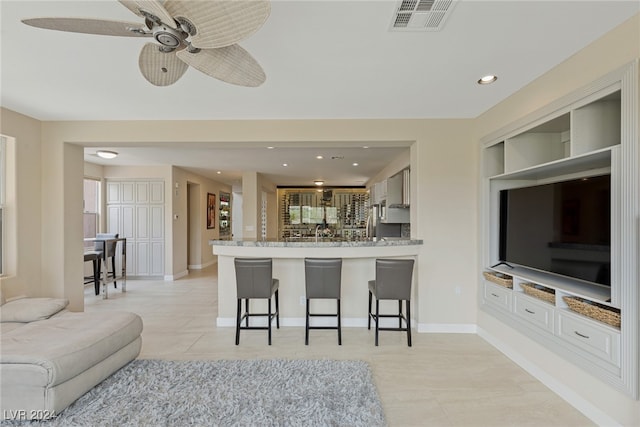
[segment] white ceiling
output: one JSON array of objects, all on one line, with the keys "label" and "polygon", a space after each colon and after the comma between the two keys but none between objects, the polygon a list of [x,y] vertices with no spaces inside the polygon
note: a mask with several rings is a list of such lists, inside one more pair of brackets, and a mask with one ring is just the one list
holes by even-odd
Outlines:
[{"label": "white ceiling", "polygon": [[[458,1],[441,32],[395,32],[389,31],[398,0],[367,0],[345,1],[319,0],[273,1],[271,15],[259,32],[240,43],[263,66],[268,80],[258,89],[228,85],[191,69],[174,85],[161,88],[148,84],[138,70],[138,54],[146,39],[86,35],[37,29],[20,23],[21,19],[48,16],[92,17],[136,22],[140,19],[116,1],[1,1],[1,106],[41,120],[182,120],[373,118],[474,118],[639,11],[638,0],[618,1],[478,1]],[[228,170],[236,179],[240,170],[254,170],[272,155],[275,161],[302,155],[307,165],[301,172],[277,170],[264,171],[280,184],[300,185],[325,174],[342,181],[334,185],[354,185],[369,178],[404,148],[366,149],[344,146],[342,153],[330,150],[322,154],[346,157],[360,163],[355,174],[350,162],[325,161],[322,169],[310,170],[308,157],[318,149],[278,148],[278,154],[224,148],[204,147],[176,150],[166,147],[151,149],[117,147],[122,156],[109,164],[174,164],[214,177],[217,170]],[[477,79],[488,73],[500,76],[494,85],[478,86]],[[95,148],[87,148],[86,160],[95,161]]]}]

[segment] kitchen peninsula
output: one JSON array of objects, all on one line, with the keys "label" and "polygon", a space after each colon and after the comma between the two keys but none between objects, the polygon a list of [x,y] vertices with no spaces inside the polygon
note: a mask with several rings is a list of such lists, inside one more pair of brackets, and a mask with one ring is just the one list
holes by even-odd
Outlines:
[{"label": "kitchen peninsula", "polygon": [[[346,327],[366,327],[368,296],[368,281],[375,278],[375,258],[417,258],[423,240],[396,239],[340,241],[317,239],[309,239],[304,241],[243,241],[213,240],[209,242],[218,258],[218,311],[217,326],[235,326],[236,306],[236,287],[234,261],[234,257],[261,257],[273,259],[273,277],[280,279],[280,320],[282,326],[304,326],[305,316],[304,298],[305,294],[304,257],[343,258],[342,277],[342,324]],[[329,312],[335,309],[335,301],[314,301],[315,310]],[[397,310],[397,304],[390,301],[381,301],[381,310]],[[266,301],[252,301],[256,306],[255,311],[266,310]],[[417,288],[418,272],[414,269],[414,293]],[[390,303],[389,307],[382,303]]]}]

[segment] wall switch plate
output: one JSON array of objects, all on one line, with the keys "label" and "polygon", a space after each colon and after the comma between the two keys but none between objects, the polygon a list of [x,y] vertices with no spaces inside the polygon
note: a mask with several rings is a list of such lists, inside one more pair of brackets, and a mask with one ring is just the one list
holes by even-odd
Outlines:
[{"label": "wall switch plate", "polygon": [[300,296],[299,303],[302,307],[303,305],[304,307],[306,300],[305,296]]}]

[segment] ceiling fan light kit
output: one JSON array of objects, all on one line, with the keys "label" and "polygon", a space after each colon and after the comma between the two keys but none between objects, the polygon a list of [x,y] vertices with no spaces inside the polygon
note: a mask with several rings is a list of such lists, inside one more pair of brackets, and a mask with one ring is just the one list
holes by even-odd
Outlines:
[{"label": "ceiling fan light kit", "polygon": [[143,25],[136,23],[95,19],[57,17],[26,19],[21,22],[28,25],[45,29],[90,34],[133,37],[152,37],[158,44],[148,43],[142,48],[139,58],[139,68],[145,79],[155,86],[168,86],[178,81],[190,66],[207,75],[230,84],[249,87],[260,86],[266,79],[266,75],[257,61],[245,50],[236,43],[253,34],[263,25],[270,13],[270,4],[268,0],[235,1],[223,0],[200,1],[170,0],[161,3],[157,0],[119,0],[119,2],[145,21]]}]

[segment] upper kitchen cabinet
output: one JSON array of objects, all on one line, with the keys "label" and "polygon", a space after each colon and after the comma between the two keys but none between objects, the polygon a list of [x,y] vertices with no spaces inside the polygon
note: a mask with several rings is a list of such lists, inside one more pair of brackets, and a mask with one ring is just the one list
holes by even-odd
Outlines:
[{"label": "upper kitchen cabinet", "polygon": [[387,192],[386,207],[408,207],[410,204],[410,170],[407,168],[387,179]]},{"label": "upper kitchen cabinet", "polygon": [[399,172],[380,182],[374,184],[371,188],[372,195],[371,199],[373,204],[384,205],[388,207],[400,207],[405,208],[410,206],[410,169],[407,168]]}]

